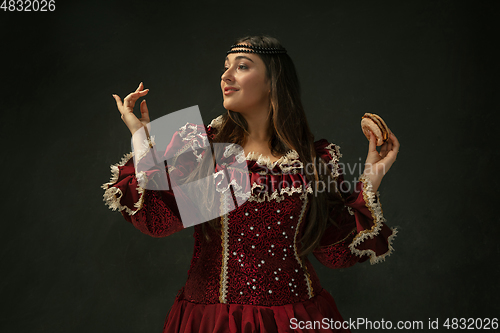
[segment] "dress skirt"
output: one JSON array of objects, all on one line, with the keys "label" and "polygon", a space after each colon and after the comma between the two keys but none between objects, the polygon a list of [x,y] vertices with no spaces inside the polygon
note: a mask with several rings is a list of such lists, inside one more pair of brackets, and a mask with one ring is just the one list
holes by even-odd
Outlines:
[{"label": "dress skirt", "polygon": [[212,333],[240,333],[260,332],[264,333],[315,332],[351,332],[341,327],[343,320],[331,295],[324,288],[319,294],[306,301],[278,306],[265,306],[237,304],[199,304],[176,298],[175,302],[166,318],[163,333],[191,332]]}]

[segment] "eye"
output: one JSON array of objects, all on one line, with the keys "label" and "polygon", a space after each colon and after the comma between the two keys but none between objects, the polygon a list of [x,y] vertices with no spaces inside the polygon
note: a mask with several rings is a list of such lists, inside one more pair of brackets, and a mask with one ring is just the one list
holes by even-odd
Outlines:
[{"label": "eye", "polygon": [[228,67],[224,66],[221,70],[222,74],[227,71]]},{"label": "eye", "polygon": [[249,67],[245,66],[247,65],[241,64],[237,67],[240,69],[246,69]]}]

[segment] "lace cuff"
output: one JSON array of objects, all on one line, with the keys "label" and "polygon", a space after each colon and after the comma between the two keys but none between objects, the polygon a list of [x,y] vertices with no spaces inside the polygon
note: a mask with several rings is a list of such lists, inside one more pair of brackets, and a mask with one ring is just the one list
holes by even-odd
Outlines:
[{"label": "lace cuff", "polygon": [[135,174],[135,169],[133,163],[133,153],[129,153],[123,156],[121,161],[111,166],[111,178],[109,182],[104,184],[100,187],[105,190],[103,197],[103,200],[110,209],[115,210],[124,211],[130,215],[134,214],[142,207],[144,191],[144,187],[139,186],[140,183],[144,184],[146,180],[144,175],[142,174],[137,178]]},{"label": "lace cuff", "polygon": [[150,181],[157,186],[150,185],[149,188],[161,190],[165,190],[169,188],[159,182],[163,177],[159,177],[161,171],[155,163],[155,159],[157,154],[154,148],[154,137],[144,139],[140,144],[138,141],[134,142],[135,151],[124,155],[121,161],[111,166],[111,180],[101,186],[105,191],[103,197],[103,201],[113,210],[125,211],[128,215],[133,215],[142,207],[144,199],[143,196]]},{"label": "lace cuff", "polygon": [[314,251],[315,257],[324,265],[331,268],[345,268],[369,259],[371,264],[379,263],[393,252],[392,242],[397,233],[397,229],[391,229],[386,225],[378,196],[373,193],[371,183],[366,177],[362,176],[354,191],[344,202],[344,209],[340,212],[332,212],[336,218],[337,226],[332,226],[325,231],[319,248]]},{"label": "lace cuff", "polygon": [[391,229],[383,223],[386,221],[383,215],[378,193],[374,194],[372,185],[369,179],[364,175],[360,177],[358,184],[359,194],[357,199],[352,202],[346,202],[346,205],[351,207],[354,211],[357,233],[349,245],[351,252],[360,257],[369,256],[371,265],[382,261],[393,252],[392,242],[397,233],[396,228]]},{"label": "lace cuff", "polygon": [[[129,153],[123,157],[120,162],[111,166],[112,176],[110,182],[102,185],[105,192],[103,196],[106,204],[113,210],[119,210],[127,221],[131,223],[142,232],[153,237],[164,237],[181,230],[184,228],[180,219],[177,205],[172,191],[153,191],[144,189],[149,182],[160,182],[161,177],[155,177],[161,174],[156,170],[152,170],[135,173],[133,153]],[[154,153],[154,149],[150,149],[150,153]],[[142,162],[148,157],[143,157]]]}]

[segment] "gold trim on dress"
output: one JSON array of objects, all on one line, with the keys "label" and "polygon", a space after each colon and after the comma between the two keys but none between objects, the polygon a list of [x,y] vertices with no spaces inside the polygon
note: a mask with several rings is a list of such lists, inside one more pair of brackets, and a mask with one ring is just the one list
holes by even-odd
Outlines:
[{"label": "gold trim on dress", "polygon": [[284,193],[291,197],[295,193],[303,193],[301,194],[314,193],[311,187],[308,185],[304,191],[304,184],[297,187],[286,187],[281,189],[278,194],[278,189],[274,190],[270,195],[269,192],[261,192],[257,194],[253,194],[253,190],[258,187],[262,188],[265,187],[254,182],[250,191],[252,195],[248,199],[248,201],[252,201],[261,202],[275,200],[279,202],[285,199]]},{"label": "gold trim on dress", "polygon": [[[220,277],[219,300],[220,303],[227,303],[227,277],[228,275],[227,268],[229,253],[229,242],[228,238],[229,226],[228,227],[229,221],[229,213],[227,213],[222,216],[222,230],[221,234],[222,250],[222,261]],[[229,211],[229,205],[228,201],[232,194],[228,191],[221,194],[221,211],[225,212]]]},{"label": "gold trim on dress", "polygon": [[333,170],[332,173],[335,179],[340,175],[339,168],[339,159],[343,156],[340,152],[340,147],[332,143],[329,144],[329,145],[324,148],[330,153],[331,159],[327,164],[331,165]]},{"label": "gold trim on dress", "polygon": [[304,275],[308,291],[308,294],[309,298],[315,297],[314,296],[312,285],[309,272],[308,273],[307,268],[303,263],[298,254],[297,245],[297,239],[300,228],[300,225],[303,219],[304,214],[308,203],[308,199],[306,195],[302,197],[303,201],[303,203],[300,215],[299,220],[296,227],[294,237],[294,254],[297,261],[302,268],[304,272]]}]

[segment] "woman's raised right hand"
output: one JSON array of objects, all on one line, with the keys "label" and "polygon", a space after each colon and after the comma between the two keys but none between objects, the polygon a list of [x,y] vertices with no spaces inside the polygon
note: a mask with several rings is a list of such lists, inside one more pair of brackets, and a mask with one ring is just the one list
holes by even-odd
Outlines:
[{"label": "woman's raised right hand", "polygon": [[[132,135],[138,130],[143,127],[147,125],[150,121],[149,112],[145,100],[142,101],[140,105],[141,114],[141,118],[139,119],[136,117],[133,110],[136,102],[139,98],[145,96],[149,91],[149,89],[144,89],[143,83],[141,82],[135,92],[131,93],[125,97],[123,103],[122,102],[119,96],[114,94],[112,95],[115,99],[117,104],[118,110],[120,111],[122,120],[123,120],[130,131]],[[147,134],[147,126],[145,129]]]}]

